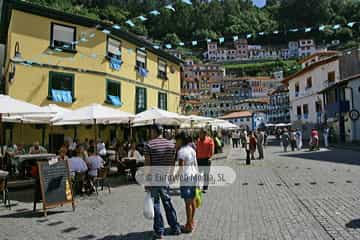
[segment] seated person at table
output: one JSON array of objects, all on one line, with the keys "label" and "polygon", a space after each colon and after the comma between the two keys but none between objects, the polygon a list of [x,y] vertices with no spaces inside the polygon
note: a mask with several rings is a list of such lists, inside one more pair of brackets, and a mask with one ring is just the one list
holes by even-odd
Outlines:
[{"label": "seated person at table", "polygon": [[135,158],[137,162],[144,162],[145,159],[144,158],[136,148],[136,144],[134,143],[132,143],[131,146],[131,148],[128,153],[128,157],[131,158]]},{"label": "seated person at table", "polygon": [[61,147],[59,151],[59,155],[58,158],[61,162],[62,159],[64,161],[69,159],[67,155],[68,150],[67,149],[66,147]]},{"label": "seated person at table", "polygon": [[72,157],[68,160],[70,171],[71,176],[75,176],[75,173],[82,173],[87,171],[88,169],[88,168],[85,162],[80,156],[80,150],[78,147],[77,151],[77,155]]},{"label": "seated person at table", "polygon": [[29,154],[42,154],[47,153],[47,151],[44,147],[40,146],[38,141],[37,140],[31,148],[30,147]]},{"label": "seated person at table", "polygon": [[17,164],[15,161],[15,157],[17,149],[17,147],[15,144],[9,143],[9,144],[5,146],[5,156],[7,168],[7,171],[11,173],[9,174],[15,173],[15,172],[17,168]]},{"label": "seated person at table", "polygon": [[104,160],[98,155],[96,153],[95,149],[92,147],[90,147],[88,151],[89,152],[89,156],[86,161],[89,171],[88,170],[88,175],[91,177],[97,177],[98,173],[98,170],[103,167],[104,163]]},{"label": "seated person at table", "polygon": [[25,144],[23,143],[17,145],[16,155],[25,155],[26,153],[25,146],[24,148]]}]

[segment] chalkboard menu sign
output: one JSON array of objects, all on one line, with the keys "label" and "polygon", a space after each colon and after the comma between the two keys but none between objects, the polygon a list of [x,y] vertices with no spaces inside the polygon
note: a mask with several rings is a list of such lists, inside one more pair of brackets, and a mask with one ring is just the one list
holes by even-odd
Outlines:
[{"label": "chalkboard menu sign", "polygon": [[38,162],[39,176],[43,206],[45,217],[47,214],[47,208],[65,204],[66,203],[72,203],[73,209],[74,211],[75,207],[73,197],[70,175],[67,161],[51,161],[47,162]]}]

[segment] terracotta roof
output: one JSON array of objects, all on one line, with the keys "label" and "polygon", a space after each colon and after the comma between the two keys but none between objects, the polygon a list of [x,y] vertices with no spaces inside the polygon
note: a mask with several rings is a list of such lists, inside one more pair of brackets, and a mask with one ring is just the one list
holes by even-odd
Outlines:
[{"label": "terracotta roof", "polygon": [[286,84],[293,79],[306,73],[314,69],[319,66],[332,62],[338,60],[339,56],[334,56],[317,62],[301,70],[300,71],[293,74],[285,78],[282,82],[285,84]]},{"label": "terracotta roof", "polygon": [[335,51],[322,51],[320,52],[315,52],[315,53],[308,56],[300,60],[299,63],[301,64],[312,58],[316,56],[331,56],[339,54],[341,52]]},{"label": "terracotta roof", "polygon": [[231,119],[245,117],[251,117],[252,115],[252,113],[248,111],[242,111],[238,112],[235,112],[225,115],[219,118],[222,119]]},{"label": "terracotta roof", "polygon": [[244,77],[239,77],[233,78],[231,79],[231,78],[227,80],[257,80],[263,81],[268,80],[275,80],[275,78],[267,76],[246,76]]},{"label": "terracotta roof", "polygon": [[252,98],[243,100],[238,103],[240,104],[245,102],[254,103],[269,103],[270,101],[269,97],[265,98]]}]

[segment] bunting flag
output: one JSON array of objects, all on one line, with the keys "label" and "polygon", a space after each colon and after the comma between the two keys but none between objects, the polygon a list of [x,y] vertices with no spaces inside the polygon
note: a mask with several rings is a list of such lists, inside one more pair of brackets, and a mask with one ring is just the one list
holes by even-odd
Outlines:
[{"label": "bunting flag", "polygon": [[154,45],[153,48],[158,49],[160,49],[160,46],[158,45]]},{"label": "bunting flag", "polygon": [[272,32],[275,34],[279,34],[279,32],[280,31],[276,30]]},{"label": "bunting flag", "polygon": [[182,0],[183,3],[190,5],[192,5],[192,4],[191,0]]},{"label": "bunting flag", "polygon": [[103,33],[108,35],[109,33],[110,35],[111,31],[107,29],[102,30]]},{"label": "bunting flag", "polygon": [[115,24],[111,27],[117,30],[120,30],[121,28],[119,25]]},{"label": "bunting flag", "polygon": [[333,26],[334,31],[335,30],[340,28],[342,26],[339,24],[337,24]]},{"label": "bunting flag", "polygon": [[192,46],[195,46],[199,43],[197,41],[192,41]]},{"label": "bunting flag", "polygon": [[224,42],[225,40],[225,38],[223,37],[221,37],[218,39],[220,44]]},{"label": "bunting flag", "polygon": [[211,41],[211,39],[206,39],[207,43],[210,43]]},{"label": "bunting flag", "polygon": [[240,38],[238,36],[233,36],[233,41],[236,41]]},{"label": "bunting flag", "polygon": [[262,35],[261,36],[265,34],[264,32],[259,32],[258,35]]},{"label": "bunting flag", "polygon": [[305,27],[305,32],[309,32],[313,29],[310,27],[306,28]]},{"label": "bunting flag", "polygon": [[91,33],[89,36],[89,38],[93,38],[97,35],[95,33]]},{"label": "bunting flag", "polygon": [[135,25],[132,20],[127,20],[125,23],[129,25],[130,27],[134,27]]},{"label": "bunting flag", "polygon": [[186,44],[183,42],[179,42],[179,46],[184,46]]},{"label": "bunting flag", "polygon": [[175,12],[175,8],[170,4],[166,6],[165,7],[165,8],[170,10],[174,12]]},{"label": "bunting flag", "polygon": [[142,21],[146,21],[147,19],[147,18],[141,15],[141,16],[138,17],[138,19],[140,19]]},{"label": "bunting flag", "polygon": [[248,39],[252,37],[252,34],[247,34],[246,37]]},{"label": "bunting flag", "polygon": [[325,27],[326,26],[322,25],[319,27],[319,31],[324,31]]},{"label": "bunting flag", "polygon": [[356,23],[354,22],[350,22],[346,25],[352,28]]},{"label": "bunting flag", "polygon": [[167,49],[171,49],[172,47],[172,45],[170,44],[165,44],[165,46]]},{"label": "bunting flag", "polygon": [[294,29],[289,29],[290,32],[298,32],[298,29],[296,28]]},{"label": "bunting flag", "polygon": [[157,10],[153,10],[148,13],[155,16],[161,15],[159,14],[161,13]]}]

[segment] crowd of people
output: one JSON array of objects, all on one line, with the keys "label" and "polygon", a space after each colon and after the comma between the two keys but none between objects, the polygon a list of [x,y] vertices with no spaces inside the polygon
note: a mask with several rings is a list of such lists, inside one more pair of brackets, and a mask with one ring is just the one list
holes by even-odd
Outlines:
[{"label": "crowd of people", "polygon": [[243,147],[246,151],[246,156],[247,162],[248,164],[250,160],[254,160],[256,159],[255,155],[257,150],[258,154],[258,155],[257,159],[260,160],[264,159],[264,147],[266,143],[267,139],[267,135],[265,131],[264,130],[259,128],[257,131],[237,130],[233,131],[231,135],[233,148],[238,148]]},{"label": "crowd of people", "polygon": [[[299,129],[289,129],[285,128],[283,129],[278,129],[278,131],[277,135],[279,136],[281,145],[282,145],[284,153],[285,152],[287,152],[290,145],[291,151],[293,151],[297,150],[298,151],[302,150],[303,146],[303,134],[301,130]],[[310,135],[309,146],[310,151],[320,150],[320,136],[319,131],[315,128],[314,127],[311,131]],[[330,131],[328,127],[323,128],[323,135],[324,147],[327,148],[329,147],[329,131]]]}]

